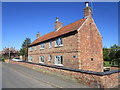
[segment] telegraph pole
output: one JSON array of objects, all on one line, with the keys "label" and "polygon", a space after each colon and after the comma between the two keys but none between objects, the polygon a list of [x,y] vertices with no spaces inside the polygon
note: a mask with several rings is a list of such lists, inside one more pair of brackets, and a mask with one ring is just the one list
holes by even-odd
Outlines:
[{"label": "telegraph pole", "polygon": [[8,64],[10,61],[10,46],[9,49],[9,57]]}]

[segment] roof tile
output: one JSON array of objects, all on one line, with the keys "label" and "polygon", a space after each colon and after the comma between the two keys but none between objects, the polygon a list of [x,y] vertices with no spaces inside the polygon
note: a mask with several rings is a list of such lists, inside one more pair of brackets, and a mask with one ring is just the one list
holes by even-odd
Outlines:
[{"label": "roof tile", "polygon": [[77,21],[65,26],[61,28],[57,31],[55,31],[48,33],[43,36],[40,37],[32,42],[29,46],[31,46],[39,43],[45,41],[49,39],[56,38],[54,37],[60,36],[64,34],[66,34],[73,31],[77,30],[83,23],[86,19],[84,18],[82,19],[81,19]]}]

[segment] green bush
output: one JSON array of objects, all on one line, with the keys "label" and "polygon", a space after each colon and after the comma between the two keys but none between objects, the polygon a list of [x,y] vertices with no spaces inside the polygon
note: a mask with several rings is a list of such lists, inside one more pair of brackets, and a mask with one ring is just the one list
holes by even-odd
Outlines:
[{"label": "green bush", "polygon": [[3,60],[2,58],[2,62],[5,62],[4,58]]},{"label": "green bush", "polygon": [[6,57],[2,57],[2,62],[5,62]]}]

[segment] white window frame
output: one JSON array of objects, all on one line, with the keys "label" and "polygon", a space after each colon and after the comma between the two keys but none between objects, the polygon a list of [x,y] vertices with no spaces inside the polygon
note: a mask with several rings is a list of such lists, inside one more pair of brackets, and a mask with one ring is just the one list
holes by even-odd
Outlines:
[{"label": "white window frame", "polygon": [[[44,62],[44,56],[40,56],[39,59],[39,63],[44,63]],[[43,61],[41,60],[42,58],[43,60]]]},{"label": "white window frame", "polygon": [[32,62],[32,56],[28,56],[28,62]]},{"label": "white window frame", "polygon": [[52,55],[49,55],[49,57],[48,61],[51,62],[52,60]]},{"label": "white window frame", "polygon": [[34,48],[35,52],[37,50],[35,45]]},{"label": "white window frame", "polygon": [[34,46],[33,45],[32,50],[34,50]]},{"label": "white window frame", "polygon": [[49,48],[52,48],[52,41],[50,41],[49,44]]},{"label": "white window frame", "polygon": [[[55,65],[62,66],[63,66],[63,56],[59,55],[60,56],[55,56]],[[59,59],[60,59],[60,60],[56,60]],[[62,62],[61,60],[62,59]]]},{"label": "white window frame", "polygon": [[57,38],[55,41],[55,47],[63,46],[63,38]]},{"label": "white window frame", "polygon": [[40,49],[44,49],[44,45],[45,47],[44,43],[40,43]]},{"label": "white window frame", "polygon": [[32,47],[31,48],[30,46],[29,51],[32,51]]}]

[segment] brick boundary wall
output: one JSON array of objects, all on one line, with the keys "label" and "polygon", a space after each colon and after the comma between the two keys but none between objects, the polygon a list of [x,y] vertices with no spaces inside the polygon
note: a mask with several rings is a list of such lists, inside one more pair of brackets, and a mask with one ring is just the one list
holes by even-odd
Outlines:
[{"label": "brick boundary wall", "polygon": [[[39,69],[40,71],[47,72],[53,72],[57,74],[58,74],[72,78],[73,78],[78,81],[78,82],[90,87],[95,88],[113,88],[118,86],[120,81],[119,80],[119,74],[120,70],[114,70],[112,74],[111,71],[103,72],[98,72],[94,73],[96,72],[82,70],[80,70],[84,72],[76,71],[73,70],[75,69],[71,70],[73,69],[69,70],[64,70],[59,68],[44,66],[37,64],[25,62],[22,62],[10,61],[10,63],[15,64],[24,65],[22,66],[28,67],[34,69]],[[87,72],[89,73],[86,73]]]}]

